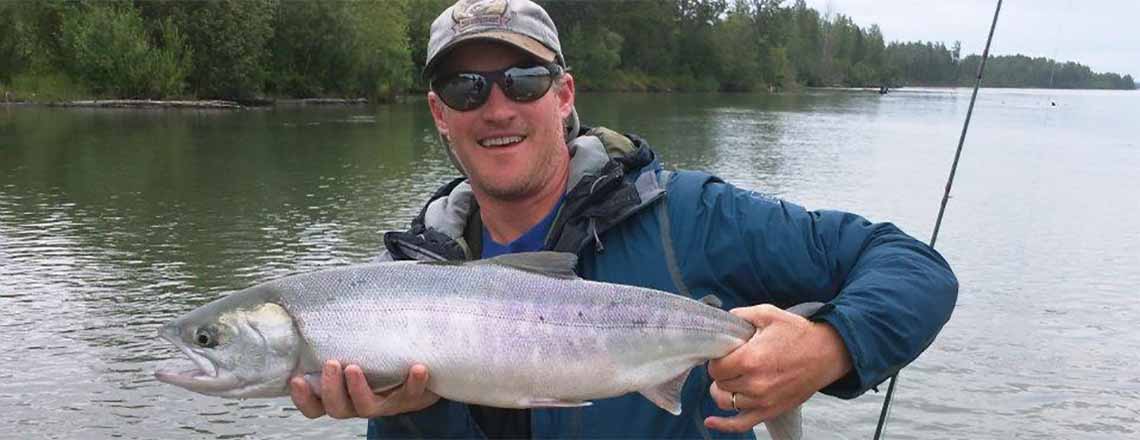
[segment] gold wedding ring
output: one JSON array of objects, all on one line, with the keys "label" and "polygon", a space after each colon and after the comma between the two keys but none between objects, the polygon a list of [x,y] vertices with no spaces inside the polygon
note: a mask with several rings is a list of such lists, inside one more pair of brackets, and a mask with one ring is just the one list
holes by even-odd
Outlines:
[{"label": "gold wedding ring", "polygon": [[738,412],[740,411],[738,407],[737,406],[737,394],[739,393],[734,392],[732,393],[731,394],[731,405],[734,410]]}]

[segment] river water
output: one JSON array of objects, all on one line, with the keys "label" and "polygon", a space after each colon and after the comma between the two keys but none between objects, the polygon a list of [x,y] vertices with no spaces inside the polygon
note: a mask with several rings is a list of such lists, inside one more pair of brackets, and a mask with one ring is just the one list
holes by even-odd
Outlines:
[{"label": "river water", "polygon": [[[232,111],[132,111],[0,106],[0,438],[351,438],[363,435],[364,422],[310,421],[292,409],[288,399],[234,401],[201,396],[154,381],[152,371],[181,355],[154,335],[159,324],[232,290],[291,273],[361,261],[378,253],[382,231],[405,226],[429,192],[454,174],[435,139],[424,101],[385,106]],[[982,90],[937,247],[957,271],[962,287],[955,315],[931,348],[902,373],[887,438],[1134,438],[1140,434],[1140,220],[1140,92]],[[969,100],[969,89],[907,89],[887,94],[832,90],[783,95],[580,95],[579,108],[586,122],[643,135],[670,167],[709,170],[736,184],[815,208],[843,209],[895,224],[928,241]],[[852,402],[817,395],[805,408],[807,438],[870,438],[884,393],[870,393]]]}]

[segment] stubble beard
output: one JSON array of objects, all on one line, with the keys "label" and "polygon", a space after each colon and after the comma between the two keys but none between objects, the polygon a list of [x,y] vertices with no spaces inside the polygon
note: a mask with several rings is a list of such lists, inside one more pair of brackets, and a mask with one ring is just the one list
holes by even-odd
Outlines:
[{"label": "stubble beard", "polygon": [[518,176],[500,184],[493,183],[488,179],[481,179],[477,177],[471,183],[487,195],[493,198],[505,201],[517,201],[537,194],[553,175],[553,151],[542,155],[532,164],[528,166],[524,175]]},{"label": "stubble beard", "polygon": [[[566,147],[558,148],[557,142],[563,137],[562,131],[555,129],[549,129],[553,132],[541,137],[549,139],[552,144],[541,145],[542,150],[534,162],[526,166],[523,175],[517,176],[499,184],[494,183],[489,179],[480,178],[476,175],[472,175],[471,184],[490,197],[505,201],[518,201],[539,193],[545,185],[551,184],[550,179],[557,175],[556,164],[558,154],[566,154]],[[561,119],[556,115],[551,127],[561,127]]]}]

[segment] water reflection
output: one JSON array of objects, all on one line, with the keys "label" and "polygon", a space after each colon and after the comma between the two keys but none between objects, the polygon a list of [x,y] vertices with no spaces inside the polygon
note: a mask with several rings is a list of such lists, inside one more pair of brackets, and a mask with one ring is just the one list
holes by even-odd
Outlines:
[{"label": "water reflection", "polygon": [[[173,393],[153,381],[154,362],[180,356],[153,338],[158,325],[225,292],[286,273],[365,259],[378,251],[380,231],[399,226],[420,203],[399,195],[400,191],[426,192],[443,180],[448,167],[422,145],[424,124],[414,112],[383,110],[361,116],[352,110],[325,112],[194,112],[70,111],[30,109],[6,115],[0,153],[3,191],[0,200],[0,286],[8,316],[0,319],[0,328],[31,334],[0,343],[6,365],[22,365],[35,358],[36,369],[12,371],[0,387],[0,407],[28,409],[16,412],[15,425],[48,427],[65,419],[106,436],[150,437],[182,418],[181,428],[220,438],[256,434],[267,421],[235,423],[238,419],[289,419],[282,402],[247,404]],[[161,417],[172,395],[186,408],[203,408],[180,417]],[[316,433],[331,423],[309,423],[305,429]],[[54,408],[67,401],[70,417]],[[0,438],[18,432],[0,428]],[[76,385],[60,378],[85,378]],[[339,433],[359,431],[339,426]]]},{"label": "water reflection", "polygon": [[[155,382],[151,371],[182,356],[153,336],[159,324],[230,291],[285,274],[365,260],[380,249],[382,231],[401,227],[417,212],[424,196],[455,174],[438,144],[423,101],[391,106],[228,112],[206,111],[151,112],[0,107],[0,310],[1,343],[0,405],[5,411],[0,437],[282,438],[359,436],[362,422],[309,421],[297,415],[286,400],[231,401],[200,396]],[[1136,126],[1124,122],[1137,108],[1126,94],[1009,91],[982,96],[939,247],[958,270],[963,287],[955,317],[934,346],[904,374],[890,429],[892,438],[958,438],[1024,435],[1114,439],[1136,433],[1140,384],[1129,368],[1140,360],[1140,341],[1127,324],[1137,311],[1134,295],[1140,233],[1132,220],[1140,210],[1127,190],[1139,166]],[[579,107],[585,122],[643,135],[668,166],[710,170],[743,187],[780,196],[810,207],[854,210],[876,220],[889,219],[920,238],[928,235],[969,96],[964,91],[908,90],[881,96],[874,93],[814,91],[793,95],[582,95]],[[880,397],[869,396],[850,403],[819,397],[807,405],[809,438],[867,438],[873,430]],[[1058,109],[1041,107],[1046,98],[1059,100]]]}]

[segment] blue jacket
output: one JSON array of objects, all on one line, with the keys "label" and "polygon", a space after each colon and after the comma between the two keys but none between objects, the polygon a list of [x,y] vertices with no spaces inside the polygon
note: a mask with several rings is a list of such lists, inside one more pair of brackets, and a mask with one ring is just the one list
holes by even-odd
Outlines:
[{"label": "blue jacket", "polygon": [[[687,295],[697,299],[716,294],[726,308],[768,303],[784,308],[812,300],[828,304],[810,318],[832,324],[844,341],[852,359],[853,371],[821,392],[842,398],[857,397],[915,359],[933,340],[950,316],[957,297],[957,282],[946,261],[937,252],[887,223],[872,223],[854,214],[834,211],[808,211],[800,206],[737,188],[705,173],[663,171],[646,144],[635,136],[623,137],[607,130],[587,130],[575,141],[571,185],[546,248],[579,253],[579,274],[586,279],[641,286]],[[683,392],[682,415],[672,416],[636,393],[598,401],[588,407],[531,410],[531,428],[533,437],[682,438],[753,438],[753,433],[735,434],[711,432],[702,425],[706,415],[730,415],[718,409],[708,393],[710,381],[703,365],[690,374]],[[478,254],[478,244],[467,240],[479,218],[464,183],[456,181],[440,190],[407,232],[385,236],[387,250],[396,258],[464,258]],[[370,420],[368,437],[483,437],[464,404],[442,400],[419,412]],[[597,161],[597,151],[607,151],[609,156]],[[592,164],[581,164],[591,155],[595,156]]]}]

